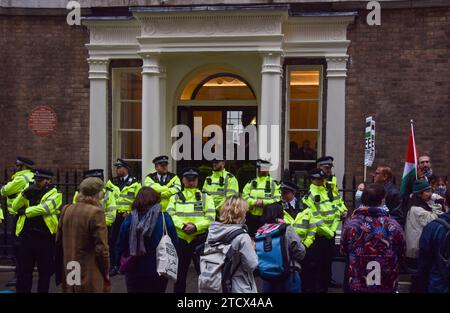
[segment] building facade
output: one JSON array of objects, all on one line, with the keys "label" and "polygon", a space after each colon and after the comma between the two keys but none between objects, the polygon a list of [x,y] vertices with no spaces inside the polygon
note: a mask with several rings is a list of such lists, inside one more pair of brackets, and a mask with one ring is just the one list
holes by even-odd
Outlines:
[{"label": "building facade", "polygon": [[[176,139],[171,132],[174,125],[185,124],[205,142],[208,137],[201,134],[208,124],[216,124],[229,131],[222,140],[240,144],[238,139],[247,125],[280,125],[277,156],[281,165],[272,173],[279,179],[287,169],[293,177],[302,177],[319,155],[335,156],[335,172],[340,180],[345,175],[363,177],[365,116],[372,115],[377,123],[376,164],[389,164],[398,177],[401,173],[408,139],[410,119],[415,119],[418,151],[431,154],[436,174],[447,175],[449,171],[450,39],[450,5],[445,1],[383,1],[380,26],[367,26],[365,1],[295,1],[288,3],[235,1],[226,5],[215,5],[214,1],[168,1],[163,5],[154,1],[138,1],[132,6],[94,1],[89,4],[82,4],[82,26],[67,26],[64,4],[37,8],[5,6],[0,10],[2,73],[0,83],[2,136],[0,164],[7,167],[18,153],[34,158],[41,166],[67,168],[103,168],[111,173],[113,160],[120,157],[130,162],[138,173],[145,175],[152,170],[151,160],[157,155],[171,153],[172,144]],[[39,106],[49,107],[56,115],[56,126],[46,136],[37,136],[30,123],[30,113]],[[172,162],[174,171],[190,162]],[[194,123],[200,116],[204,125],[194,129]],[[237,170],[245,164],[236,162],[231,167]],[[206,163],[201,157],[195,164],[201,166]]]}]

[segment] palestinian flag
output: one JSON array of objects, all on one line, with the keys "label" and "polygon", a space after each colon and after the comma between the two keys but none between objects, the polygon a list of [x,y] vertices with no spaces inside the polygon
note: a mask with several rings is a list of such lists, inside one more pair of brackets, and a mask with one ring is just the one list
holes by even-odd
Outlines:
[{"label": "palestinian flag", "polygon": [[416,176],[417,153],[417,148],[415,142],[413,124],[411,121],[411,126],[408,147],[406,157],[402,179],[401,189],[401,193],[405,192],[406,185],[408,180],[410,176]]}]

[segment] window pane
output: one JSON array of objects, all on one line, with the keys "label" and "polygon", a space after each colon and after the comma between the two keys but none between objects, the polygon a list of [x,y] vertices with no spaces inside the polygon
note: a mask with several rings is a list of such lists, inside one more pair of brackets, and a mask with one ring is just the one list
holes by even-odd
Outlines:
[{"label": "window pane", "polygon": [[[130,174],[131,175],[135,177],[139,180],[141,180],[141,174],[142,162],[140,161],[132,161],[125,159],[124,159],[130,166],[131,167]],[[152,168],[151,171],[153,170]]]},{"label": "window pane", "polygon": [[121,158],[126,159],[141,159],[141,132],[133,131],[125,132],[120,132],[121,140]]},{"label": "window pane", "polygon": [[319,92],[320,72],[317,70],[313,70],[311,71],[292,71],[290,74],[290,99],[319,99]]},{"label": "window pane", "polygon": [[139,103],[121,102],[120,128],[125,129],[141,129],[142,122],[141,115],[141,110],[142,108],[141,103]]},{"label": "window pane", "polygon": [[308,188],[308,183],[305,178],[307,175],[308,171],[314,168],[315,168],[315,163],[297,162],[290,162],[289,165],[289,172],[291,176],[290,178],[295,181],[300,188],[300,189],[304,189],[307,190]]},{"label": "window pane", "polygon": [[318,117],[319,101],[292,101],[290,105],[290,129],[318,129]]},{"label": "window pane", "polygon": [[255,98],[250,88],[242,81],[237,78],[229,76],[220,76],[212,79],[203,84],[198,91],[196,95],[194,95],[195,100],[251,100],[255,99]]},{"label": "window pane", "polygon": [[314,132],[316,131],[310,132],[293,131],[289,133],[289,145],[290,149],[289,153],[290,157],[290,160],[317,160],[317,148],[318,136],[319,132]]},{"label": "window pane", "polygon": [[121,84],[120,82],[121,89],[120,98],[123,100],[142,100],[142,78],[140,73],[136,71],[137,72],[127,72],[121,73]]}]

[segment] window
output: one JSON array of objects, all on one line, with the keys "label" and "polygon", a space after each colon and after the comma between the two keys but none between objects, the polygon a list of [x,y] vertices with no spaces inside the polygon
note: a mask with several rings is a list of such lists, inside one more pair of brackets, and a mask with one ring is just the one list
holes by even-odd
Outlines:
[{"label": "window", "polygon": [[321,155],[321,143],[322,123],[321,119],[322,83],[322,74],[320,68],[302,67],[293,67],[288,69],[287,84],[288,88],[287,93],[287,145],[286,149],[287,153],[290,173],[302,175],[307,171],[315,167],[315,161],[318,155]]},{"label": "window", "polygon": [[141,171],[142,145],[141,141],[142,135],[142,122],[141,113],[142,107],[141,103],[142,95],[142,78],[139,68],[129,68],[125,69],[113,69],[113,157],[114,161],[118,158],[122,158],[130,164],[132,168],[133,175],[140,176]]}]

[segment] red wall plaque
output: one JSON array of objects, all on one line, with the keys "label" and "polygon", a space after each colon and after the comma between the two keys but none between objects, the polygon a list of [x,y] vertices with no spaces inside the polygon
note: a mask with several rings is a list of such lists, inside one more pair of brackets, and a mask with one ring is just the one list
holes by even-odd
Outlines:
[{"label": "red wall plaque", "polygon": [[38,136],[42,137],[46,137],[55,130],[57,121],[57,117],[55,112],[51,108],[47,106],[38,106],[32,110],[29,116],[28,122],[28,126],[33,133]]}]

